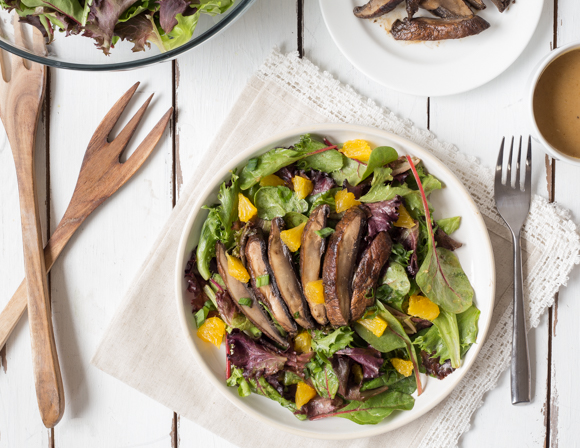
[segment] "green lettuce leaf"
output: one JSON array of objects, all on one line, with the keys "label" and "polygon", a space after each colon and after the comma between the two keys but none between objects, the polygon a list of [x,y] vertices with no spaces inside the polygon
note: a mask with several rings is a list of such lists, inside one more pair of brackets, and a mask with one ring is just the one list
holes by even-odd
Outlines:
[{"label": "green lettuce leaf", "polygon": [[347,326],[343,326],[326,335],[319,330],[314,330],[313,333],[314,333],[311,344],[313,351],[319,354],[322,354],[328,357],[333,355],[337,351],[346,348],[353,340],[353,336],[354,332]]},{"label": "green lettuce leaf", "polygon": [[[303,170],[307,170],[311,169],[329,173],[336,171],[342,168],[343,164],[343,158],[341,153],[334,149],[333,150],[329,150],[303,158],[297,162],[298,167]],[[322,144],[322,148],[327,145]]]},{"label": "green lettuce leaf", "polygon": [[440,219],[441,220],[436,221],[436,225],[442,229],[447,235],[450,235],[458,229],[460,225],[461,221],[461,216],[456,216],[456,217]]},{"label": "green lettuce leaf", "polygon": [[257,379],[257,380],[252,378],[247,380],[250,384],[253,392],[266,397],[272,400],[278,402],[282,406],[289,410],[300,420],[304,420],[308,417],[304,414],[299,413],[295,403],[282,397],[274,387],[268,383],[266,379],[262,376]]},{"label": "green lettuce leaf", "polygon": [[411,410],[414,405],[414,400],[411,395],[397,391],[388,390],[367,400],[366,402],[354,401],[350,402],[347,406],[340,409],[331,415],[348,419],[360,425],[369,424],[378,424],[388,416],[395,410]]},{"label": "green lettuce leaf", "polygon": [[300,199],[288,188],[284,186],[277,186],[275,187],[263,187],[259,189],[255,195],[254,204],[258,211],[258,216],[263,219],[270,220],[276,217],[282,217],[291,212],[304,213],[308,211],[308,204],[304,199]]}]

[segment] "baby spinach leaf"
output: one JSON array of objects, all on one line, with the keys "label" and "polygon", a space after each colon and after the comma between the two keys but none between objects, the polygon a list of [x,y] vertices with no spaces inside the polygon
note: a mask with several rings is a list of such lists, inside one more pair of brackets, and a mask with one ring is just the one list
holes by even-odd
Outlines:
[{"label": "baby spinach leaf", "polygon": [[316,151],[320,151],[327,147],[324,143],[314,140],[307,134],[301,136],[300,141],[291,148],[275,148],[250,161],[243,169],[240,175],[240,186],[241,190],[246,190],[259,182],[262,177],[272,174],[282,168],[308,156],[313,156]]},{"label": "baby spinach leaf", "polygon": [[202,227],[196,253],[196,257],[197,267],[200,274],[205,280],[209,280],[211,274],[209,266],[211,259],[215,257],[215,247],[220,238],[220,232],[221,224],[219,212],[216,208],[210,208],[209,213]]},{"label": "baby spinach leaf", "polygon": [[368,177],[374,172],[376,168],[382,167],[398,158],[397,152],[392,147],[378,147],[372,150],[369,160],[367,164],[361,162],[347,157],[343,155],[343,167],[339,170],[332,173],[333,178],[338,185],[342,185],[345,179],[353,186],[357,185]]},{"label": "baby spinach leaf", "polygon": [[432,321],[439,331],[440,336],[446,346],[451,364],[452,368],[459,368],[461,363],[459,330],[458,328],[456,314],[447,312],[441,309],[439,316]]},{"label": "baby spinach leaf", "polygon": [[401,380],[405,377],[393,369],[389,369],[386,373],[376,378],[367,381],[363,383],[360,390],[362,391],[374,389],[385,386],[391,386]]},{"label": "baby spinach leaf", "polygon": [[314,330],[311,345],[312,349],[317,353],[322,354],[328,357],[333,355],[337,351],[346,348],[353,340],[353,336],[354,332],[347,326],[343,326],[326,335],[320,330]]},{"label": "baby spinach leaf", "polygon": [[456,217],[440,219],[441,220],[436,221],[437,226],[443,230],[447,235],[450,235],[458,229],[460,225],[461,221],[461,216],[456,216]]},{"label": "baby spinach leaf", "polygon": [[308,209],[308,203],[304,200],[299,198],[288,188],[284,186],[278,186],[276,187],[263,187],[258,190],[255,196],[255,205],[258,211],[258,216],[263,219],[270,220],[276,217],[283,217],[289,212],[305,213]]},{"label": "baby spinach leaf", "polygon": [[416,169],[410,157],[407,157],[420,190],[422,200],[426,218],[428,237],[428,250],[425,258],[416,276],[417,283],[425,295],[442,309],[455,314],[463,312],[471,306],[474,293],[473,289],[455,254],[448,250],[436,247],[427,199]]},{"label": "baby spinach leaf", "polygon": [[457,315],[457,321],[459,332],[461,348],[461,358],[465,355],[470,348],[476,341],[478,333],[478,323],[480,311],[473,305],[464,312]]},{"label": "baby spinach leaf", "polygon": [[353,326],[355,330],[367,343],[380,352],[387,353],[393,350],[406,347],[405,341],[401,340],[397,335],[390,331],[385,331],[379,338],[359,323],[355,322]]},{"label": "baby spinach leaf", "polygon": [[400,381],[396,382],[389,387],[389,390],[396,391],[407,394],[413,394],[417,388],[416,385],[416,376],[410,376],[408,377],[403,377]]},{"label": "baby spinach leaf", "polygon": [[221,235],[220,240],[228,247],[232,244],[234,236],[234,232],[232,228],[233,223],[238,219],[238,204],[239,182],[239,178],[234,172],[231,176],[231,182],[229,187],[223,182],[218,193],[218,199],[222,205],[218,209],[221,225]]},{"label": "baby spinach leaf", "polygon": [[325,238],[329,236],[335,232],[335,230],[329,227],[326,227],[322,229],[314,232],[321,238]]},{"label": "baby spinach leaf", "polygon": [[394,148],[390,147],[382,146],[383,147],[378,147],[372,150],[365,172],[363,173],[362,180],[366,179],[368,177],[378,168],[385,166],[385,165],[394,161],[398,159],[398,154]]},{"label": "baby spinach leaf", "polygon": [[[305,170],[311,169],[330,173],[341,169],[343,165],[343,158],[341,153],[334,149],[332,149],[306,157],[298,161],[297,165],[300,169]],[[322,144],[322,148],[326,145]]]},{"label": "baby spinach leaf", "polygon": [[308,218],[304,215],[300,213],[296,212],[288,212],[283,218],[286,225],[287,229],[290,229],[296,227],[301,224],[305,222],[307,222]]},{"label": "baby spinach leaf", "polygon": [[403,311],[402,305],[410,290],[411,286],[405,267],[394,261],[390,263],[386,273],[382,280],[382,284],[378,289],[376,294],[378,299],[388,304],[399,311]]},{"label": "baby spinach leaf", "polygon": [[414,400],[412,396],[398,391],[391,391],[389,390],[371,398],[364,402],[356,401],[352,401],[346,406],[330,415],[348,419],[358,424],[378,424],[395,410],[411,410],[414,405]]}]

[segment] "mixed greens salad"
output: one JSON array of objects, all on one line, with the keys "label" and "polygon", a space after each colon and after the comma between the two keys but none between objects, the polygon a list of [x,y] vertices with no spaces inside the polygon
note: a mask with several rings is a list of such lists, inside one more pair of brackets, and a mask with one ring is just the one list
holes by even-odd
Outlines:
[{"label": "mixed greens salad", "polygon": [[251,160],[219,187],[218,204],[203,208],[209,210],[196,247],[185,273],[199,338],[220,347],[225,337],[227,364],[226,381],[243,397],[255,392],[277,402],[301,420],[314,420],[333,416],[345,418],[360,424],[377,424],[394,411],[413,409],[415,392],[422,394],[420,371],[441,380],[461,366],[462,359],[477,338],[479,311],[473,303],[474,291],[454,252],[462,244],[449,237],[460,225],[461,217],[450,217],[433,221],[429,194],[444,187],[436,177],[428,173],[417,157],[400,157],[392,147],[371,147],[365,140],[351,140],[340,145],[303,135],[291,148],[277,147]]},{"label": "mixed greens salad", "polygon": [[133,51],[142,51],[153,42],[163,52],[173,49],[189,41],[193,35],[201,13],[213,16],[226,12],[233,4],[235,0],[0,0],[0,7],[9,11],[15,10],[21,22],[28,23],[39,29],[49,42],[53,41],[55,29],[68,35],[80,34],[95,40],[95,45],[107,55],[118,40],[128,40],[134,44]]}]

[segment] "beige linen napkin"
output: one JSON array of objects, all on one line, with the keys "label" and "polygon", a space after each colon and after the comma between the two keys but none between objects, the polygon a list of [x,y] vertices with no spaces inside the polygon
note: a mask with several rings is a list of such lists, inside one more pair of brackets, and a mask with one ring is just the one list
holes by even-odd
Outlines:
[{"label": "beige linen napkin", "polygon": [[[106,333],[92,361],[99,368],[240,447],[269,448],[273,441],[278,447],[327,448],[339,447],[339,442],[317,441],[287,434],[281,439],[279,431],[246,415],[215,390],[193,359],[178,320],[174,292],[174,275],[177,245],[187,217],[200,189],[208,183],[216,171],[239,150],[284,130],[313,123],[342,122],[372,126],[396,133],[430,150],[456,173],[475,199],[487,224],[494,249],[497,273],[496,307],[487,339],[474,365],[452,394],[432,411],[412,424],[385,435],[348,442],[351,447],[380,447],[388,440],[389,447],[454,447],[463,432],[467,430],[473,412],[481,405],[483,394],[494,387],[500,374],[509,364],[511,324],[512,270],[511,239],[493,205],[491,172],[461,154],[452,146],[439,141],[431,133],[416,128],[360,96],[296,54],[283,55],[275,51],[245,88],[212,145],[212,150],[199,165],[198,172],[184,188],[181,198],[143,265]],[[530,325],[534,327],[579,258],[580,244],[576,228],[565,212],[540,197],[535,197],[524,235],[525,283]]]}]

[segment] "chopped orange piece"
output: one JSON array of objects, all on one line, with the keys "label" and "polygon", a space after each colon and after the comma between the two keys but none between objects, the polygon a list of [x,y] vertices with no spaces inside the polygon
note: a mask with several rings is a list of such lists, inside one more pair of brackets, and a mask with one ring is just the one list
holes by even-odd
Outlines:
[{"label": "chopped orange piece", "polygon": [[294,347],[296,352],[306,353],[311,351],[311,342],[312,338],[309,332],[305,330],[300,333],[295,337],[294,342]]},{"label": "chopped orange piece", "polygon": [[297,226],[297,227],[287,230],[280,232],[280,237],[284,243],[289,249],[291,252],[295,252],[300,248],[302,235],[306,222],[304,222]]},{"label": "chopped orange piece", "polygon": [[347,190],[344,189],[337,192],[335,196],[335,202],[336,212],[339,213],[347,210],[354,206],[362,204],[355,199],[355,195]]},{"label": "chopped orange piece", "polygon": [[313,398],[317,395],[316,390],[309,385],[303,382],[297,384],[295,399],[296,406],[298,410],[304,405],[306,404]]},{"label": "chopped orange piece", "polygon": [[210,317],[203,323],[197,331],[197,336],[204,341],[212,343],[219,348],[226,332],[225,324],[221,318],[217,317]]},{"label": "chopped orange piece", "polygon": [[292,180],[294,191],[299,199],[303,199],[307,197],[313,190],[313,184],[310,180],[305,178],[301,176],[293,176]]},{"label": "chopped orange piece", "polygon": [[247,283],[250,279],[250,276],[240,259],[237,258],[226,253],[228,264],[228,271],[229,275],[243,283]]},{"label": "chopped orange piece", "polygon": [[390,360],[392,364],[396,371],[406,377],[412,376],[411,375],[413,371],[413,363],[409,360],[405,360],[397,358],[393,358]]},{"label": "chopped orange piece", "polygon": [[255,206],[251,203],[249,199],[244,196],[243,194],[239,193],[238,196],[238,214],[240,221],[245,222],[249,221],[257,214],[257,210]]},{"label": "chopped orange piece", "polygon": [[377,337],[381,337],[388,326],[387,322],[378,316],[373,317],[375,318],[369,319],[360,319],[356,321]]},{"label": "chopped orange piece", "polygon": [[259,183],[261,187],[268,186],[281,186],[285,185],[285,182],[278,176],[274,174],[272,174],[261,178],[261,179]]},{"label": "chopped orange piece", "polygon": [[428,320],[432,321],[438,317],[440,313],[440,310],[437,304],[433,303],[429,298],[423,296],[413,295],[409,299],[408,314]]},{"label": "chopped orange piece", "polygon": [[310,303],[319,304],[325,304],[324,294],[324,290],[323,281],[324,280],[320,279],[315,281],[309,282],[306,284],[304,292],[306,297]]},{"label": "chopped orange piece", "polygon": [[365,163],[368,162],[372,151],[368,142],[364,140],[360,139],[350,140],[344,143],[341,152],[348,157]]},{"label": "chopped orange piece", "polygon": [[401,204],[398,209],[399,214],[399,218],[398,219],[393,225],[396,227],[406,228],[409,229],[415,226],[415,222],[406,209],[403,204]]}]

